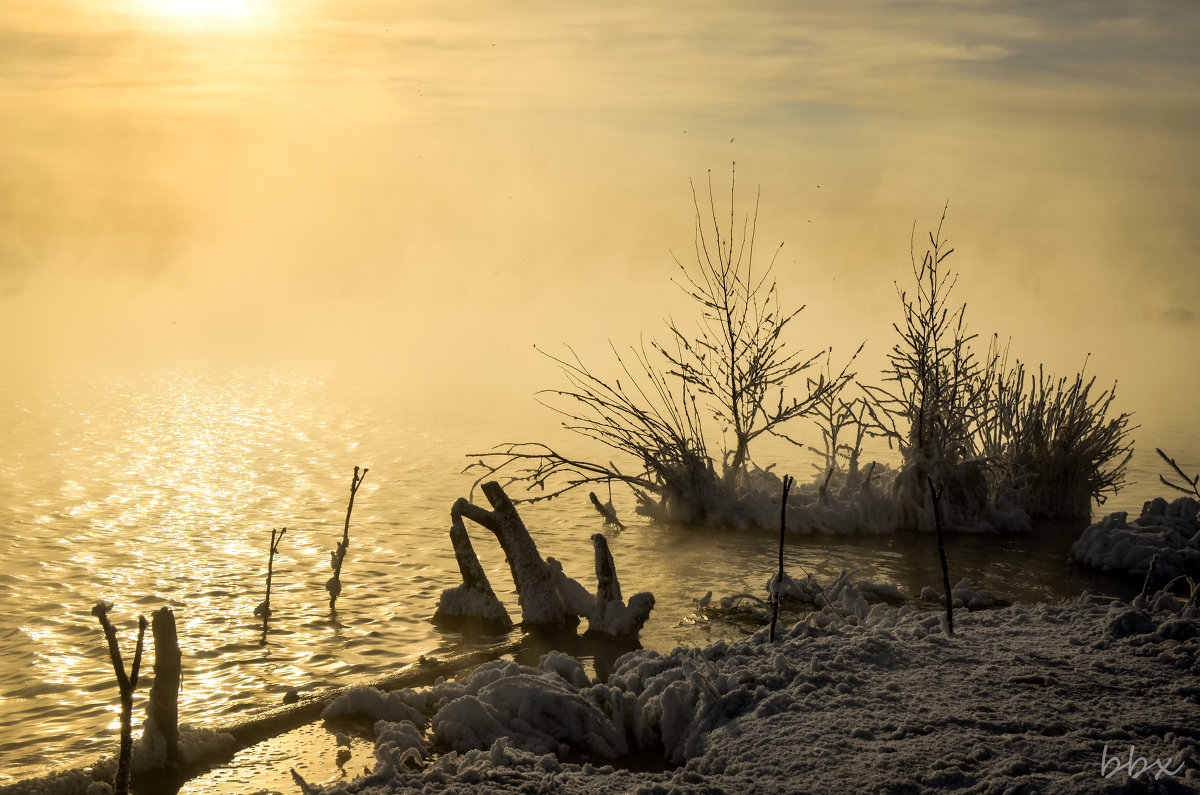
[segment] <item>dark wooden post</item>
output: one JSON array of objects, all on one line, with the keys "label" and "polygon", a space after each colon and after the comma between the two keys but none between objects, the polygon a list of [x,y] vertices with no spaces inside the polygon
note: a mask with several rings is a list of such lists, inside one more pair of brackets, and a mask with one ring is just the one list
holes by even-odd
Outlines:
[{"label": "dark wooden post", "polygon": [[786,510],[788,493],[795,480],[786,474],[783,480],[783,489],[781,502],[780,529],[778,553],[778,568],[775,592],[772,596],[772,617],[770,626],[769,639],[772,644],[775,640],[775,631],[779,610],[783,584],[784,572],[784,546],[786,526]]}]

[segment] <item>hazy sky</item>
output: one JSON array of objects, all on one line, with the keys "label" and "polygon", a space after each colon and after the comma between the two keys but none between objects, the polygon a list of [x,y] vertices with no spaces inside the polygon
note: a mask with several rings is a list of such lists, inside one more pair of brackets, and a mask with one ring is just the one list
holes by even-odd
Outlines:
[{"label": "hazy sky", "polygon": [[691,178],[702,184],[711,169],[722,202],[736,160],[740,207],[749,209],[760,186],[759,246],[765,252],[784,242],[776,267],[785,302],[809,305],[797,330],[802,346],[847,352],[866,338],[865,369],[877,368],[899,311],[893,281],[909,279],[909,232],[930,227],[950,200],[947,230],[973,330],[1011,336],[1015,354],[1065,372],[1093,353],[1089,369],[1105,382],[1120,378],[1125,407],[1146,414],[1193,411],[1200,375],[1200,157],[1200,8],[1192,2],[797,2],[628,4],[385,2],[381,0],[6,0],[0,7],[0,325],[4,366],[56,367],[71,361],[215,358],[340,360],[403,373],[416,390],[459,381],[445,372],[502,365],[533,376],[504,386],[528,394],[554,377],[531,347],[571,343],[589,351],[661,333],[663,317],[686,313],[671,277],[671,251],[686,259],[692,248]]}]

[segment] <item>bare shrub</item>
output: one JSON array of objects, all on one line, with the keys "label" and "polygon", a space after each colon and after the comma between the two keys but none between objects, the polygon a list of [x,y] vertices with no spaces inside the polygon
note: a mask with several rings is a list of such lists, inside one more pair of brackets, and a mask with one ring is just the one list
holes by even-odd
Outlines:
[{"label": "bare shrub", "polygon": [[774,256],[765,266],[755,259],[758,199],[751,214],[738,225],[733,174],[728,223],[720,222],[710,173],[706,209],[692,184],[695,216],[694,261],[686,265],[676,259],[680,274],[678,284],[699,309],[694,327],[668,321],[668,342],[643,343],[626,358],[613,346],[619,375],[599,376],[571,350],[568,357],[548,356],[558,364],[570,386],[538,393],[545,403],[564,417],[564,427],[607,446],[627,460],[626,467],[571,457],[538,442],[507,443],[481,455],[469,468],[483,469],[479,481],[499,476],[540,489],[520,501],[549,499],[584,485],[617,482],[633,487],[641,502],[640,511],[664,518],[689,522],[720,522],[728,517],[728,508],[747,491],[752,442],[766,433],[788,439],[781,427],[810,413],[820,401],[854,377],[847,366],[835,375],[822,372],[794,393],[793,386],[818,358],[790,348],[785,332],[803,308],[784,309],[774,275]]}]

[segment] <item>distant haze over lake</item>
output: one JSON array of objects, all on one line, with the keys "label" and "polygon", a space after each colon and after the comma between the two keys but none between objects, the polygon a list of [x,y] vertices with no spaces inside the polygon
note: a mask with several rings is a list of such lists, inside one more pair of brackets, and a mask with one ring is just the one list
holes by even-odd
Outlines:
[{"label": "distant haze over lake", "polygon": [[490,4],[230,0],[206,5],[166,0],[10,0],[0,10],[0,360],[9,373],[106,362],[291,361],[390,374],[414,393],[524,401],[534,389],[557,385],[555,371],[532,348],[572,344],[592,360],[662,330],[662,318],[691,311],[669,278],[692,255],[692,178],[702,194],[710,168],[720,213],[727,212],[731,162],[737,161],[738,227],[762,186],[756,255],[765,265],[782,240],[776,264],[785,303],[809,305],[795,329],[797,345],[844,357],[867,338],[859,372],[877,372],[899,313],[893,282],[908,283],[908,242],[915,222],[918,247],[950,199],[946,229],[973,331],[1011,337],[1014,355],[1067,375],[1092,353],[1089,369],[1105,386],[1120,378],[1120,407],[1151,423],[1192,413],[1198,377],[1200,163],[1193,152],[1200,107],[1197,8],[1184,1],[1137,7],[1137,14],[1094,4],[891,4],[614,5],[589,10],[538,2],[499,10]]}]

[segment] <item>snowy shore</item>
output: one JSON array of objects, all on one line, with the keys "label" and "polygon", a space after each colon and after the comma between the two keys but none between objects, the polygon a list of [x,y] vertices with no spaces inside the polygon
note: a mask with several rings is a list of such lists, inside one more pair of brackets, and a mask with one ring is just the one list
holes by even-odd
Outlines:
[{"label": "snowy shore", "polygon": [[[381,693],[362,689],[334,704],[340,720],[356,714],[375,739],[374,759],[351,758],[347,771],[370,769],[372,774],[298,789],[323,795],[419,792],[935,792],[1040,792],[1197,791],[1200,784],[1200,618],[1172,604],[1154,614],[1118,602],[1103,606],[1082,600],[1057,606],[1023,604],[956,615],[954,636],[945,634],[940,613],[881,605],[840,618],[829,607],[782,631],[773,645],[764,630],[743,641],[658,653],[644,649],[623,656],[605,682],[593,681],[575,659],[553,651],[534,668],[503,659],[429,688]],[[84,791],[39,789],[28,781],[1,792]]]},{"label": "snowy shore", "polygon": [[[856,624],[825,624],[826,613],[789,628],[773,646],[762,631],[744,642],[626,655],[606,683],[588,682],[577,662],[551,654],[535,669],[503,661],[484,665],[464,681],[404,694],[410,705],[432,714],[432,748],[427,748],[410,722],[377,721],[375,775],[312,790],[320,793],[476,792],[919,792],[949,789],[965,792],[1195,791],[1200,785],[1200,620],[1164,613],[1151,616],[1120,603],[1099,605],[1082,602],[1058,606],[1024,605],[960,615],[954,636],[944,635],[939,614],[877,605]],[[441,753],[435,761],[410,762],[434,749]],[[646,771],[647,758],[661,762],[656,771]]]}]

